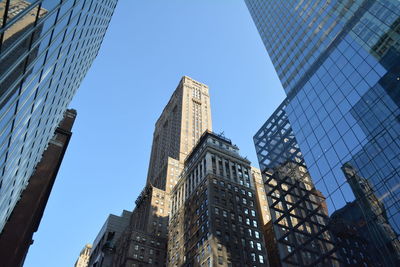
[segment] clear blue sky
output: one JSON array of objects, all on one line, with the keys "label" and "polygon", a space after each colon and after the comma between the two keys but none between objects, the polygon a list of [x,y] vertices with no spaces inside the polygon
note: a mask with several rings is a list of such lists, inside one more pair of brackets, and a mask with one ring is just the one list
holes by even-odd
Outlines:
[{"label": "clear blue sky", "polygon": [[242,155],[246,156],[258,167],[252,138],[255,133],[284,98],[283,90],[243,0],[120,0],[98,56],[71,104],[79,113],[73,129],[73,135],[54,186],[38,231],[34,236],[34,243],[30,248],[24,267],[72,267],[83,246],[93,241],[109,213],[120,214],[123,209],[132,210],[136,198],[145,184],[151,146],[154,124],[182,76],[187,75],[209,86],[210,90],[214,132],[224,131],[226,136],[239,146]]}]

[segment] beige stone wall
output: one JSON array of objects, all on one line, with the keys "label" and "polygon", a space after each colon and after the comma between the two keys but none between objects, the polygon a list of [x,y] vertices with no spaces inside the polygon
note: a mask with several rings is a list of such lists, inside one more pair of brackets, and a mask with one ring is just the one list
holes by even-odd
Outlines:
[{"label": "beige stone wall", "polygon": [[268,203],[267,201],[265,188],[261,172],[258,168],[252,167],[251,168],[251,172],[255,183],[256,193],[256,197],[261,214],[262,223],[263,225],[267,224],[270,220],[271,218]]}]

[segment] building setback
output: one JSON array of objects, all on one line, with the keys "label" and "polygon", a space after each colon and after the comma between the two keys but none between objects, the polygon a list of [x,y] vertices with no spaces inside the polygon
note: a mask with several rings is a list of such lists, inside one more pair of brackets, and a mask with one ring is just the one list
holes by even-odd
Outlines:
[{"label": "building setback", "polygon": [[[323,203],[329,217],[328,223],[334,246],[332,252],[321,256],[321,267],[323,260],[336,257],[342,265],[360,264],[368,266],[400,266],[400,248],[399,244],[400,224],[399,194],[400,168],[400,85],[399,81],[400,73],[400,3],[396,0],[317,1],[313,0],[278,1],[246,0],[247,5],[287,95],[283,110],[299,148],[312,183],[325,199]],[[261,169],[270,164],[264,154],[274,155],[276,149],[263,141],[262,134],[263,130],[275,133],[266,123],[255,137]],[[366,246],[357,246],[361,240],[367,242]],[[286,147],[284,137],[280,147]]]},{"label": "building setback", "polygon": [[131,215],[131,212],[124,210],[120,216],[110,214],[104,224],[102,228],[98,234],[93,244],[90,254],[90,258],[87,263],[89,267],[112,267],[113,258],[116,252],[116,243],[120,237],[123,232],[129,224]]},{"label": "building setback", "polygon": [[254,178],[251,172],[250,162],[239,155],[238,149],[230,140],[208,131],[203,134],[198,143],[186,159],[184,165],[184,171],[179,182],[172,192],[171,199],[171,212],[169,228],[168,252],[167,266],[269,266],[265,249],[255,191]]},{"label": "building setback", "polygon": [[63,117],[72,98],[91,65],[97,54],[113,13],[117,0],[96,1],[88,0],[42,0],[36,1],[14,0],[6,0],[0,2],[0,232],[2,232],[24,190],[28,185],[47,147]]},{"label": "building setback", "polygon": [[165,266],[167,238],[169,195],[163,190],[147,185],[144,189],[136,201],[136,206],[132,213],[130,223],[121,236],[116,245],[116,254],[113,261],[114,266],[136,266]]}]

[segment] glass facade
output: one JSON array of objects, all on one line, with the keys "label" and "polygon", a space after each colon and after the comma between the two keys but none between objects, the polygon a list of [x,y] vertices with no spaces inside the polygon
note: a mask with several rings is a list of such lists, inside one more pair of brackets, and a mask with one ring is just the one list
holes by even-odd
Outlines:
[{"label": "glass facade", "polygon": [[13,209],[41,157],[41,156],[61,119],[68,105],[97,54],[118,0],[40,0],[36,1],[16,0],[1,0],[0,5],[0,232]]},{"label": "glass facade", "polygon": [[[326,199],[327,210],[336,244],[357,244],[362,241],[370,246],[365,248],[371,258],[365,261],[367,266],[400,266],[400,208],[399,204],[400,182],[400,2],[396,0],[363,0],[341,1],[305,0],[277,1],[245,0],[287,94],[287,103],[284,108],[313,183]],[[358,256],[342,251],[338,254],[344,265],[353,264],[361,254],[366,259],[365,253],[359,252]],[[257,148],[259,159],[264,156],[270,148]],[[344,233],[355,232],[351,238]]]}]

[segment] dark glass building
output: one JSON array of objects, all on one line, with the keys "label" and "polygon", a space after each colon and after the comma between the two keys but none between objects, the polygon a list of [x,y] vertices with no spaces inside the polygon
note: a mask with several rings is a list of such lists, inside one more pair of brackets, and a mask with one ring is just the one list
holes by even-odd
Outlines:
[{"label": "dark glass building", "polygon": [[68,105],[97,54],[118,0],[41,0],[37,1],[29,0],[1,0],[0,5],[0,231],[2,230],[21,194],[29,182],[35,168],[61,120]]},{"label": "dark glass building", "polygon": [[[400,108],[400,2],[396,0],[364,0],[342,1],[304,0],[278,1],[246,0],[247,5],[288,97],[284,108],[313,183],[324,197],[331,225],[342,226],[352,222],[351,229],[363,235],[350,238],[352,243],[365,239],[372,248],[365,247],[372,259],[364,261],[366,265],[398,266],[400,262],[399,234],[400,230]],[[354,264],[358,256],[338,251],[337,256],[342,258],[343,264]],[[257,150],[260,160],[270,148],[265,147]],[[262,140],[256,135],[256,143]],[[336,229],[335,234],[344,232]],[[340,243],[344,235],[335,243]]]}]

